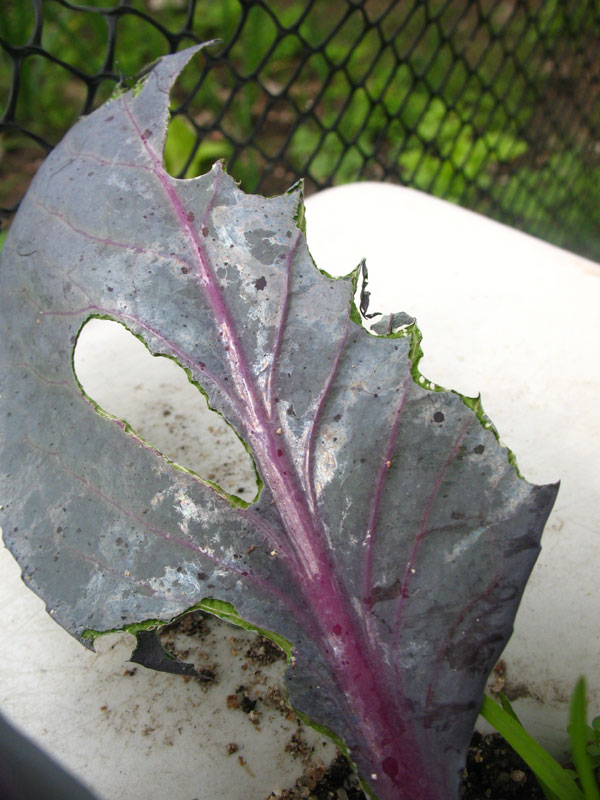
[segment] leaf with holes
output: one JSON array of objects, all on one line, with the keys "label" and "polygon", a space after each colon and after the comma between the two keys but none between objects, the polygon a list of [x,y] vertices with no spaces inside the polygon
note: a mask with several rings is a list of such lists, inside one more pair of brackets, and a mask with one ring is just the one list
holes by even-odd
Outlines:
[{"label": "leaf with holes", "polygon": [[[170,87],[194,49],[162,59],[138,90],[121,95],[77,123],[40,169],[14,222],[2,253],[0,302],[2,313],[2,519],[5,541],[21,564],[25,581],[44,598],[55,619],[76,637],[151,620],[169,620],[205,598],[233,605],[240,618],[289,640],[293,653],[286,678],[293,706],[343,739],[369,791],[382,800],[454,798],[486,677],[506,641],[557,487],[534,487],[521,478],[476,400],[430,387],[418,373],[419,332],[406,314],[377,325],[378,336],[363,327],[353,300],[359,273],[335,280],[314,268],[302,231],[300,192],[272,199],[243,194],[218,163],[208,174],[192,180],[174,180],[162,164]],[[101,411],[83,392],[73,373],[72,357],[79,330],[93,316],[120,321],[154,353],[174,358],[246,444],[262,482],[258,496],[250,505],[170,462],[126,424]]]}]

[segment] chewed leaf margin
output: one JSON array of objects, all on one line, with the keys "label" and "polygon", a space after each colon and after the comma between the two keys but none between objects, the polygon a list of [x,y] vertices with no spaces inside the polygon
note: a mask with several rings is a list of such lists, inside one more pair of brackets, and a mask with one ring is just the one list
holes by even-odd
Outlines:
[{"label": "chewed leaf margin", "polygon": [[515,468],[518,478],[525,479],[518,466],[516,455],[502,440],[498,430],[483,408],[480,394],[474,397],[463,394],[457,390],[448,388],[436,383],[424,375],[419,368],[421,360],[424,354],[422,346],[423,336],[416,319],[412,323],[398,331],[384,334],[377,334],[363,326],[366,332],[375,338],[398,339],[410,336],[411,340],[409,355],[411,366],[410,372],[414,383],[424,390],[436,393],[450,392],[459,397],[464,404],[474,413],[484,429],[492,433],[501,447],[506,451],[508,463]]}]

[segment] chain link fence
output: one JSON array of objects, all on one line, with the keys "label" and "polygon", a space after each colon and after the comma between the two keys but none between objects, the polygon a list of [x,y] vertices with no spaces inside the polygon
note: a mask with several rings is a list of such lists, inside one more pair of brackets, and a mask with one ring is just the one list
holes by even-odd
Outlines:
[{"label": "chain link fence", "polygon": [[185,70],[175,89],[165,161],[172,174],[189,177],[207,170],[216,158],[226,158],[231,173],[246,190],[275,194],[303,176],[308,192],[353,180],[391,181],[430,192],[600,261],[600,242],[596,206],[600,185],[600,0],[230,0],[89,0],[85,6],[61,0],[3,0],[0,16],[0,155],[0,215],[8,221],[42,157],[81,114],[86,114],[158,56],[207,39],[220,38]]}]

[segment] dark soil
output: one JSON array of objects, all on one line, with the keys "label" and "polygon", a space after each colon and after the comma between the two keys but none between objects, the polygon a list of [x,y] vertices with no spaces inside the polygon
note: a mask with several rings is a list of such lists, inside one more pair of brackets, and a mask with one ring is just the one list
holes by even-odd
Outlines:
[{"label": "dark soil", "polygon": [[525,763],[499,734],[482,735],[476,732],[472,739],[468,754],[466,767],[461,792],[461,800],[544,800],[544,796],[533,774]]}]

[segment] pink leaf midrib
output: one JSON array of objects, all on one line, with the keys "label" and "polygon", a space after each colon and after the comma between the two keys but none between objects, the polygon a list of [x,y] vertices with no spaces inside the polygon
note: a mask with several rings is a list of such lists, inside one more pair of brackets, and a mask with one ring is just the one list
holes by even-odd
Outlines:
[{"label": "pink leaf midrib", "polygon": [[[152,170],[159,181],[185,237],[191,246],[195,264],[195,275],[212,310],[217,328],[222,332],[230,373],[242,407],[245,411],[247,432],[260,469],[273,494],[288,534],[287,545],[290,549],[286,554],[296,561],[306,578],[314,577],[321,570],[326,559],[311,515],[296,494],[291,477],[295,472],[288,460],[277,456],[278,445],[276,432],[254,384],[234,323],[213,273],[211,264],[197,231],[192,224],[177,192],[171,177],[164,168],[161,160],[144,135],[124,95],[122,101],[125,112],[152,164]],[[217,171],[213,194],[204,213],[203,223],[207,221],[218,191],[221,172]]]},{"label": "pink leaf midrib", "polygon": [[[322,655],[329,663],[342,694],[359,715],[373,756],[379,752],[382,740],[389,742],[399,735],[403,739],[402,751],[411,754],[411,759],[403,759],[402,774],[409,760],[421,775],[425,774],[421,765],[416,766],[419,758],[405,715],[386,706],[371,649],[368,645],[343,585],[334,569],[320,522],[307,504],[306,496],[300,489],[302,483],[288,457],[278,457],[277,433],[252,379],[234,324],[214,276],[205,249],[184,208],[171,178],[138,126],[132,113],[123,100],[126,111],[153,164],[153,170],[166,195],[184,234],[191,245],[196,265],[195,274],[213,312],[215,322],[222,329],[231,375],[237,392],[246,411],[246,422],[250,445],[264,480],[270,489],[287,533],[286,542],[297,568],[298,586],[319,627]],[[331,627],[340,627],[348,632],[348,641],[342,649],[349,659],[348,666],[343,667],[344,659],[333,653]],[[214,193],[204,215],[206,221],[215,201],[220,173],[216,173]],[[362,675],[365,685],[362,692],[356,681],[356,674]],[[394,785],[401,779],[393,778]]]}]

